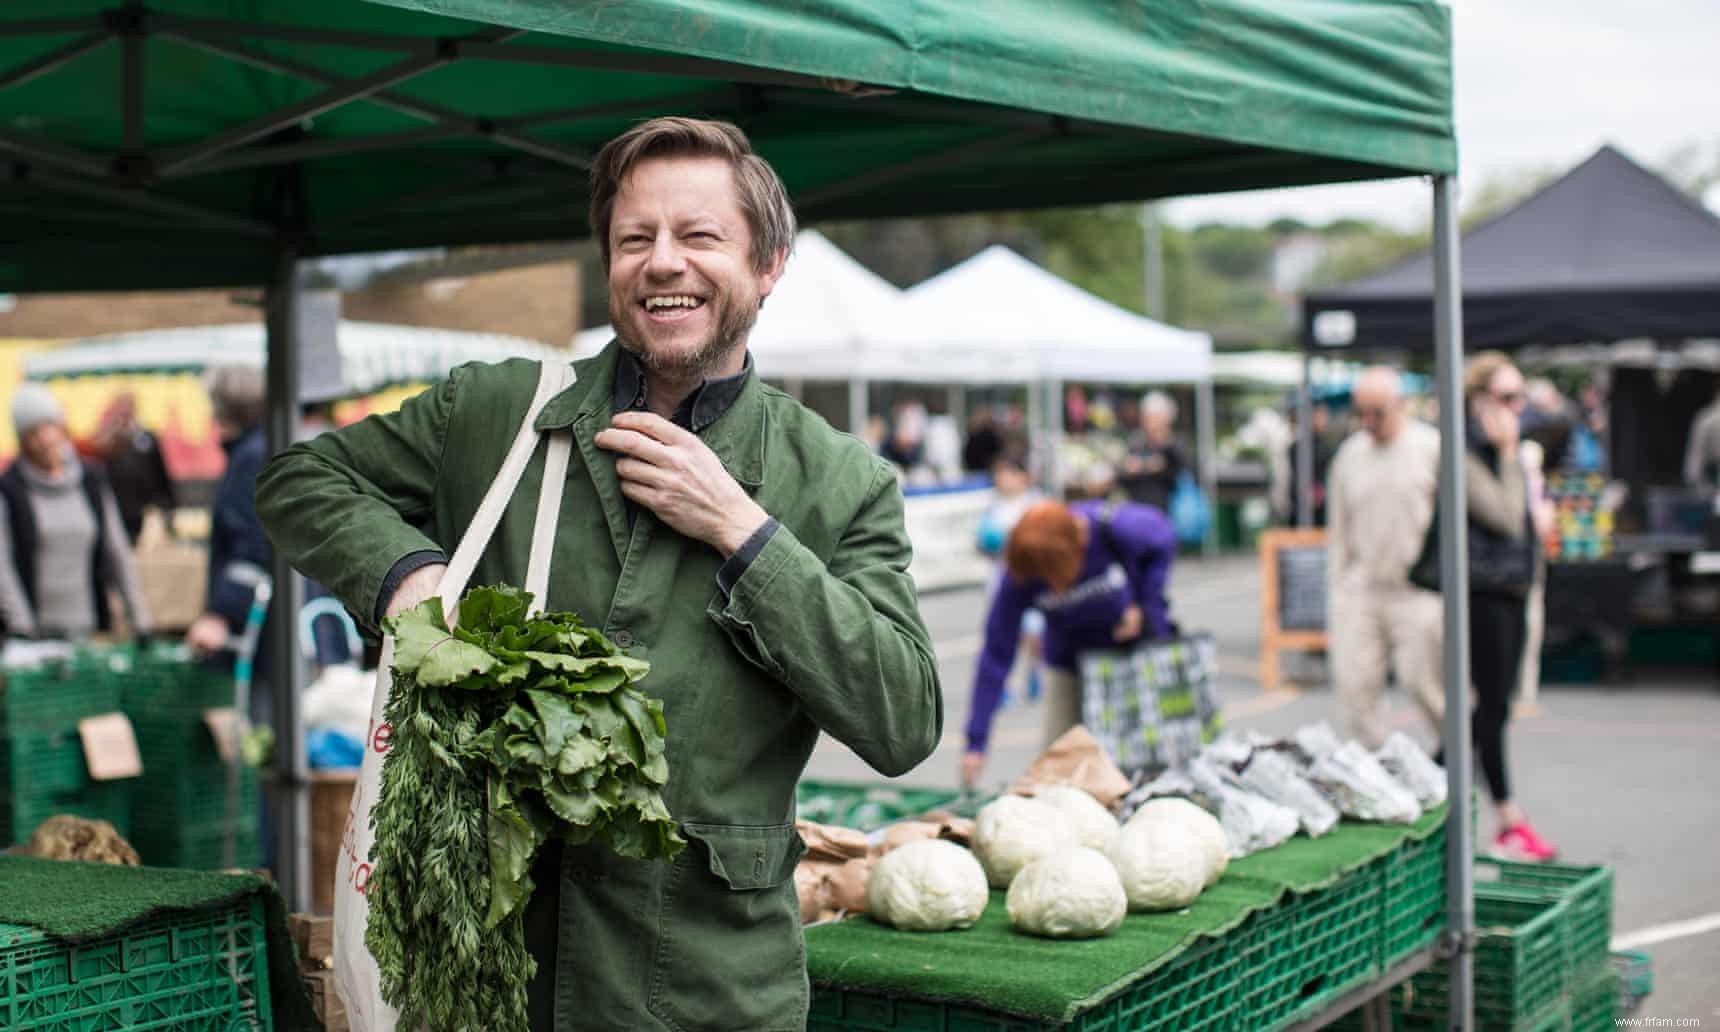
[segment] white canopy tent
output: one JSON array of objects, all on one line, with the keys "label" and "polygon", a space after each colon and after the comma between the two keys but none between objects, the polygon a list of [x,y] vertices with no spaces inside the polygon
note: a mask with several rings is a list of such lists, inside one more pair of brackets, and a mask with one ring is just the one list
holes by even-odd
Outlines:
[{"label": "white canopy tent", "polygon": [[[306,394],[306,401],[363,395],[395,385],[438,380],[456,365],[471,361],[498,361],[511,357],[541,359],[566,355],[532,340],[509,336],[346,320],[335,323],[334,342],[340,365],[339,381],[319,374],[320,398]],[[90,338],[27,356],[24,375],[33,380],[130,373],[199,371],[216,366],[241,364],[263,368],[265,356],[265,327],[261,322],[164,329]]]},{"label": "white canopy tent", "polygon": [[[891,336],[889,358],[874,354],[868,369],[871,379],[894,379],[928,363],[946,371],[958,369],[964,374],[949,379],[968,384],[1026,382],[1043,386],[1029,395],[1036,410],[1029,418],[1058,441],[1063,433],[1063,387],[1065,383],[1190,384],[1196,388],[1196,433],[1200,483],[1209,498],[1213,496],[1215,443],[1211,336],[1175,328],[1122,308],[1084,291],[1002,245],[996,245],[908,290],[897,315],[903,324]],[[1024,380],[1005,375],[1019,369],[1029,371]],[[1062,479],[1055,467],[1048,472],[1054,484]]]}]

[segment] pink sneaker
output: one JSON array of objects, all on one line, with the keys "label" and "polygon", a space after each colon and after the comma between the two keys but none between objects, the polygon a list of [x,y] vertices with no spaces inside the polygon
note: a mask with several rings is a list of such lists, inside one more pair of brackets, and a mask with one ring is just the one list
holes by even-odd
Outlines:
[{"label": "pink sneaker", "polygon": [[1542,840],[1531,825],[1525,821],[1500,832],[1494,839],[1492,853],[1496,858],[1529,863],[1547,862],[1557,859],[1558,851]]}]

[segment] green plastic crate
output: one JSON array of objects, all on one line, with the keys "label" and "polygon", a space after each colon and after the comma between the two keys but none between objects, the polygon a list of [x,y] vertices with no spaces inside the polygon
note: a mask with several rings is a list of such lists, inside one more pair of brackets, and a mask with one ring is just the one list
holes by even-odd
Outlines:
[{"label": "green plastic crate", "polygon": [[1241,1012],[1240,982],[1243,958],[1231,935],[1221,939],[1205,940],[1110,998],[1076,1016],[1070,1023],[1055,1026],[977,1009],[931,1001],[903,999],[825,987],[814,987],[807,1032],[1041,1032],[1054,1027],[1063,1032],[1126,1032],[1139,1029],[1174,1029],[1180,1032],[1224,1032],[1248,1026]]},{"label": "green plastic crate", "polygon": [[1383,868],[1383,896],[1382,969],[1389,968],[1432,943],[1447,926],[1447,887],[1445,866],[1446,832],[1443,822],[1435,832],[1420,840],[1408,840],[1386,857]]},{"label": "green plastic crate", "polygon": [[1566,925],[1567,967],[1571,973],[1586,971],[1606,962],[1609,953],[1612,927],[1613,876],[1610,868],[1597,865],[1575,865],[1551,863],[1520,863],[1482,858],[1476,861],[1477,886],[1493,885],[1541,891],[1568,904],[1563,917]]},{"label": "green plastic crate", "polygon": [[964,795],[957,790],[912,787],[872,783],[856,783],[808,780],[799,782],[796,792],[798,817],[812,822],[866,831],[911,818],[934,809],[960,808]]},{"label": "green plastic crate", "polygon": [[58,729],[75,726],[80,718],[121,709],[119,686],[112,678],[72,660],[0,673],[0,729],[10,732],[25,728],[40,729]]},{"label": "green plastic crate", "polygon": [[[1474,964],[1474,1010],[1478,1026],[1501,1029],[1540,1027],[1540,1017],[1560,1002],[1566,989],[1564,901],[1530,890],[1478,883],[1475,893],[1475,910],[1478,935]],[[1405,1014],[1442,1019],[1448,1007],[1449,970],[1443,961],[1406,982],[1400,995]]]},{"label": "green plastic crate", "polygon": [[1620,1002],[1620,984],[1617,974],[1610,963],[1602,963],[1579,974],[1578,979],[1570,994],[1570,1032],[1603,1032],[1614,1028]]},{"label": "green plastic crate", "polygon": [[195,911],[147,921],[124,932],[75,945],[57,940],[35,929],[0,924],[0,1026],[13,1032],[103,1032],[115,1029],[144,1032],[270,1032],[273,1026],[269,994],[265,927],[261,902],[249,899],[226,908]]},{"label": "green plastic crate", "polygon": [[128,803],[132,779],[98,782],[89,780],[81,739],[74,729],[14,734],[0,738],[0,845],[26,841],[37,825],[50,816],[65,814],[110,821],[123,835],[129,826]]},{"label": "green plastic crate", "polygon": [[1333,1000],[1380,973],[1384,858],[1350,872],[1325,888],[1307,894],[1292,894],[1273,908],[1254,916],[1241,927],[1244,958],[1242,1017],[1247,1028],[1268,1029],[1288,1024],[1321,1011]]},{"label": "green plastic crate", "polygon": [[231,862],[226,861],[225,853],[228,824],[224,819],[197,824],[149,823],[141,819],[134,827],[130,841],[144,863],[153,866],[209,870],[232,868],[253,869],[260,864],[260,824],[254,809],[249,815],[241,818],[232,829],[234,847]]},{"label": "green plastic crate", "polygon": [[1619,983],[1619,1008],[1621,1012],[1630,1013],[1653,991],[1653,972],[1651,955],[1643,951],[1621,951],[1611,954],[1610,961]]}]

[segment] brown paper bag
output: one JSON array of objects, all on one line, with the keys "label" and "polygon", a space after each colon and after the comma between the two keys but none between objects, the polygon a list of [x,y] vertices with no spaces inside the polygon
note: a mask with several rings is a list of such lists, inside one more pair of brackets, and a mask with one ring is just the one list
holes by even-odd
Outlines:
[{"label": "brown paper bag", "polygon": [[1032,796],[1037,785],[1069,785],[1085,790],[1109,809],[1129,791],[1130,782],[1085,727],[1077,725],[1056,740],[1051,745],[1010,788],[1010,793]]},{"label": "brown paper bag", "polygon": [[865,856],[869,853],[869,843],[865,833],[850,829],[798,820],[796,828],[807,848],[805,858],[839,863]]}]

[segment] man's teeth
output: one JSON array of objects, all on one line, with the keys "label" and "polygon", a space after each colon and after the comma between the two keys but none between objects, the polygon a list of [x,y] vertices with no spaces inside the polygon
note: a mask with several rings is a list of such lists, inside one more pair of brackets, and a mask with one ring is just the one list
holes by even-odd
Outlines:
[{"label": "man's teeth", "polygon": [[693,308],[702,304],[701,299],[691,296],[658,296],[645,299],[645,307],[650,310],[673,307]]}]

